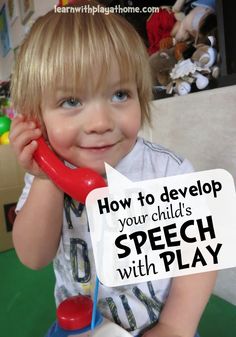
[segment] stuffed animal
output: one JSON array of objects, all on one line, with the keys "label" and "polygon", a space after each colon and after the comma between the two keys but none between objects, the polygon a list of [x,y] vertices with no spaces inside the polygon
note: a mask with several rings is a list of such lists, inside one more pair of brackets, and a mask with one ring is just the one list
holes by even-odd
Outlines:
[{"label": "stuffed animal", "polygon": [[204,44],[200,44],[196,46],[196,50],[193,54],[191,58],[193,62],[194,62],[199,66],[205,67],[206,68],[210,68],[215,64],[217,56],[217,52],[216,49],[211,46],[209,46]]},{"label": "stuffed animal", "polygon": [[185,0],[176,0],[175,4],[172,6],[173,13],[174,12],[180,12],[182,9],[185,3]]},{"label": "stuffed animal", "polygon": [[211,76],[215,78],[219,75],[219,66],[215,65],[217,58],[217,53],[215,49],[211,46],[201,44],[196,46],[196,50],[193,54],[191,58],[184,60],[179,61],[174,67],[170,73],[170,77],[172,80],[167,88],[170,94],[173,90],[179,95],[187,95],[191,90],[191,86],[194,82],[196,86],[200,91],[204,89],[208,86],[209,82]]},{"label": "stuffed animal", "polygon": [[188,44],[185,42],[177,42],[176,44],[176,40],[174,38],[170,37],[166,37],[161,40],[159,44],[160,48],[160,50],[169,49],[173,47],[174,47],[174,56],[177,61],[178,61],[183,57],[183,53],[188,49]]},{"label": "stuffed animal", "polygon": [[219,59],[217,51],[214,47],[214,37],[209,37],[209,39],[211,43],[211,45],[200,44],[196,46],[196,50],[193,54],[191,58],[192,61],[198,66],[202,68],[202,73],[206,71],[209,75],[208,77],[216,78],[219,76],[220,70],[218,63]]},{"label": "stuffed animal", "polygon": [[174,47],[171,48],[162,50],[155,53],[151,55],[149,59],[150,63],[153,80],[153,85],[157,85],[166,86],[172,81],[170,77],[170,73],[177,61],[174,56]]},{"label": "stuffed animal", "polygon": [[152,13],[150,17],[148,19],[146,25],[147,34],[149,43],[148,51],[150,55],[151,55],[156,52],[160,49],[159,43],[163,38],[170,37],[170,33],[175,24],[176,20],[174,14],[171,10],[171,9],[164,8],[160,8],[156,13]]},{"label": "stuffed animal", "polygon": [[172,6],[172,10],[175,12],[178,12],[182,11],[184,6],[188,6],[191,5],[192,7],[199,6],[211,8],[212,8],[214,11],[216,6],[215,2],[217,1],[213,0],[199,0],[195,1],[191,0],[176,0],[175,4]]},{"label": "stuffed animal", "polygon": [[177,21],[171,32],[171,36],[175,37],[176,41],[180,41],[195,40],[198,38],[200,28],[204,21],[209,15],[213,13],[213,10],[209,8],[198,6],[193,9],[190,12],[182,21]]}]

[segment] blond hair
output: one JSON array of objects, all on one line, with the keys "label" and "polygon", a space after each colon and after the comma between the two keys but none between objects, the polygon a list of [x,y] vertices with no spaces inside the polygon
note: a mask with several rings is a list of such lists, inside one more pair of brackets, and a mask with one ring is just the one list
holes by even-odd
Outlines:
[{"label": "blond hair", "polygon": [[[121,79],[135,79],[142,113],[142,121],[150,121],[149,104],[151,97],[151,77],[146,49],[140,37],[133,27],[121,16],[111,13],[107,15],[100,13],[93,14],[83,12],[77,13],[58,13],[53,10],[36,20],[22,44],[12,77],[11,95],[14,106],[18,112],[37,119],[41,120],[41,106],[44,95],[52,92],[59,85],[72,87],[75,91],[84,86],[88,81],[92,81],[92,73],[99,71],[99,82],[95,85],[102,86],[109,71],[113,56],[117,61],[120,69]],[[99,6],[95,1],[80,1],[73,6]]]}]

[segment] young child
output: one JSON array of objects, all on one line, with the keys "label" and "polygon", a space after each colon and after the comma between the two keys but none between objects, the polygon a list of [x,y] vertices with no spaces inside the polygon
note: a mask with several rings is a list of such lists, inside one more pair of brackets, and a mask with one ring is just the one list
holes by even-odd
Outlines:
[{"label": "young child", "polygon": [[[28,173],[25,178],[26,184],[17,206],[17,215],[13,231],[13,238],[16,251],[22,263],[33,269],[41,268],[54,260],[54,267],[56,278],[55,297],[58,304],[67,297],[79,294],[92,295],[95,275],[94,263],[85,209],[56,187],[52,181],[41,171],[33,156],[37,146],[37,139],[43,134],[53,151],[67,164],[76,167],[89,167],[104,175],[104,162],[108,163],[130,179],[136,181],[190,172],[192,168],[187,160],[183,160],[164,148],[141,139],[137,135],[143,123],[150,120],[149,111],[149,102],[151,98],[151,84],[148,60],[146,50],[139,36],[130,24],[119,15],[98,13],[94,15],[85,12],[69,13],[57,13],[53,10],[37,20],[23,42],[12,80],[12,99],[18,115],[12,122],[10,140],[19,162]],[[123,287],[110,288],[100,285],[99,296],[99,306],[104,316],[122,326],[135,336],[156,337],[193,337],[203,310],[214,285],[215,273],[203,273],[202,274],[155,281]],[[97,3],[92,1],[76,1],[77,9],[84,5],[97,7]]]}]

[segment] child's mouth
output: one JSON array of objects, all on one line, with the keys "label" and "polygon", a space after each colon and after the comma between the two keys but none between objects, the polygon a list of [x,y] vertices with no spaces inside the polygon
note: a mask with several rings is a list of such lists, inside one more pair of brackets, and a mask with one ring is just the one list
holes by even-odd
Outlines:
[{"label": "child's mouth", "polygon": [[107,145],[97,146],[93,146],[85,147],[81,146],[80,148],[83,150],[95,152],[104,152],[112,148],[115,144],[109,144]]}]

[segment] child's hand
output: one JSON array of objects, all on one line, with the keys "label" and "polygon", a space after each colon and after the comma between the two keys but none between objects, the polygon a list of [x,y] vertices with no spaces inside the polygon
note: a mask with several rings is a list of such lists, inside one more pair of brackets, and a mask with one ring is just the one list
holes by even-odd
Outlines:
[{"label": "child's hand", "polygon": [[27,120],[23,115],[17,115],[13,120],[11,124],[10,134],[9,139],[10,139],[10,143],[17,157],[19,164],[28,172],[35,176],[42,178],[46,178],[46,176],[40,168],[36,161],[34,160],[33,156],[36,149],[38,145],[36,140],[42,135],[42,131],[37,126],[35,122]]}]

